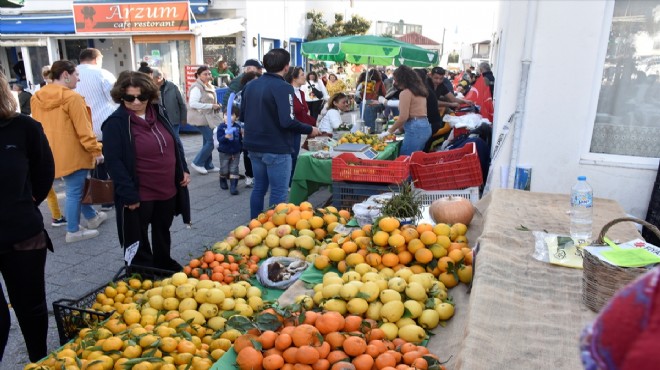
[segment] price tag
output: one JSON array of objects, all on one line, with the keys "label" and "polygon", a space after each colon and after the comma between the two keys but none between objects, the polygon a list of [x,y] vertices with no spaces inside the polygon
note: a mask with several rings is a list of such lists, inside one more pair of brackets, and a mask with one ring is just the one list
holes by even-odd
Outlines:
[{"label": "price tag", "polygon": [[139,247],[139,241],[138,241],[127,247],[125,251],[124,258],[126,262],[130,267],[132,260],[135,256]]}]

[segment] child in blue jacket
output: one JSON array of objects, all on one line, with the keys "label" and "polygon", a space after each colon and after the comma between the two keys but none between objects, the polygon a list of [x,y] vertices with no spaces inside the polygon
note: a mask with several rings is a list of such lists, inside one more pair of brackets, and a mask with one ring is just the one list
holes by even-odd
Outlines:
[{"label": "child in blue jacket", "polygon": [[[229,188],[231,195],[238,195],[237,185],[239,178],[239,169],[240,155],[242,151],[242,137],[240,123],[234,120],[238,115],[236,111],[237,108],[233,107],[233,101],[236,95],[232,92],[227,107],[226,122],[218,126],[215,130],[214,140],[217,144],[216,147],[219,153],[220,161],[220,165],[219,180],[221,189],[225,190]],[[229,187],[226,180],[229,179]]]}]

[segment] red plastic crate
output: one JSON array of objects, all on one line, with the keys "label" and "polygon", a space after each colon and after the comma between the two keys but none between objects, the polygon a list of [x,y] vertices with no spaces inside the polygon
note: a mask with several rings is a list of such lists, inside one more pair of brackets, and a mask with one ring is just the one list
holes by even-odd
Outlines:
[{"label": "red plastic crate", "polygon": [[447,151],[430,153],[418,152],[414,152],[411,157],[410,164],[410,168],[415,187],[427,190],[448,190],[479,186],[483,183],[482,173],[476,147],[474,143],[468,143],[461,148]]},{"label": "red plastic crate", "polygon": [[333,158],[332,163],[332,181],[339,181],[361,182],[382,183],[400,183],[408,178],[410,173],[409,167],[410,157],[406,156],[400,156],[395,160],[375,160],[361,159],[350,153],[343,153]]}]

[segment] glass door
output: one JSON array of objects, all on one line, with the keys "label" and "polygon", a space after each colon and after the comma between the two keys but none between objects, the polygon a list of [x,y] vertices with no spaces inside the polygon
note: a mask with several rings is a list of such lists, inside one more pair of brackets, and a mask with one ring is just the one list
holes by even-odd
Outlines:
[{"label": "glass door", "polygon": [[182,71],[183,66],[191,64],[191,57],[192,53],[190,41],[185,40],[171,40],[173,41],[151,42],[135,42],[135,55],[137,60],[134,63],[133,70],[137,70],[143,61],[147,62],[150,67],[160,69],[164,74],[167,79],[178,85],[182,92],[184,89],[185,83]]}]

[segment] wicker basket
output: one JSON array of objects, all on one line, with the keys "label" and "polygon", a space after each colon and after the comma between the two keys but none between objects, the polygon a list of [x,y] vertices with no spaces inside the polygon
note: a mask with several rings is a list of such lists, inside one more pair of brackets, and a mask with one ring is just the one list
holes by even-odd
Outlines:
[{"label": "wicker basket", "polygon": [[[585,249],[583,259],[582,297],[584,304],[594,312],[599,312],[600,310],[618,290],[649,270],[650,269],[645,267],[637,268],[630,268],[614,266],[602,261],[597,257],[593,255]],[[625,217],[612,220],[603,227],[598,237],[593,244],[605,246],[603,239],[609,228],[615,224],[626,221],[638,223],[643,225],[660,237],[660,230],[655,226],[645,221],[631,217]]]}]

